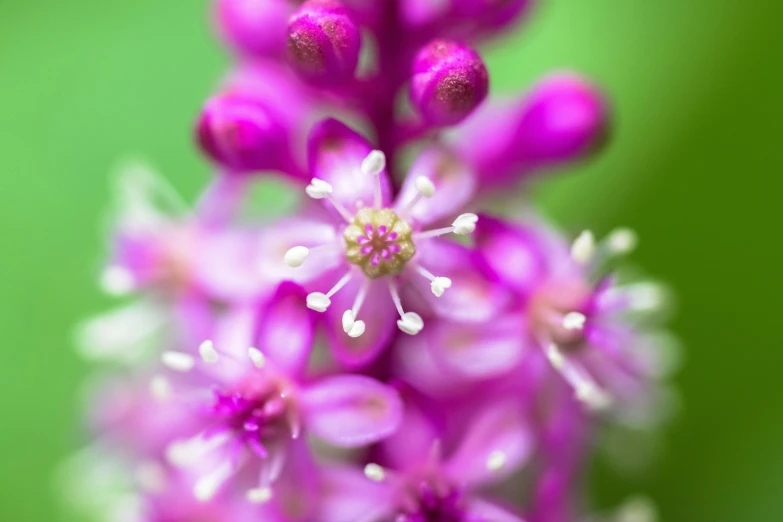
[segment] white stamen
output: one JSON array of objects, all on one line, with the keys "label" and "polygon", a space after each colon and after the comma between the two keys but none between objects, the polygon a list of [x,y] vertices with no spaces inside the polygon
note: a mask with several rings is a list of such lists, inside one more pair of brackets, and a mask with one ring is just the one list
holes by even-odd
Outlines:
[{"label": "white stamen", "polygon": [[380,174],[384,169],[386,164],[386,159],[384,153],[378,150],[374,150],[362,161],[361,169],[364,174],[374,176],[374,208],[381,208],[382,200],[382,194]]},{"label": "white stamen", "polygon": [[655,505],[650,499],[643,497],[635,497],[626,501],[618,509],[614,518],[614,522],[655,522],[659,519]]},{"label": "white stamen", "polygon": [[606,240],[607,247],[612,254],[619,255],[623,255],[633,251],[638,243],[638,238],[635,232],[628,228],[618,228],[610,233]]},{"label": "white stamen", "polygon": [[284,257],[284,261],[288,266],[293,267],[300,267],[304,262],[308,255],[310,251],[309,249],[303,246],[297,246],[292,248],[287,251]]},{"label": "white stamen", "polygon": [[162,401],[168,400],[171,396],[171,384],[163,375],[157,375],[152,377],[150,384],[150,392],[155,399]]},{"label": "white stamen", "polygon": [[370,463],[365,466],[364,471],[365,476],[369,479],[376,482],[382,482],[385,478],[385,472],[384,468],[379,465],[374,463]]},{"label": "white stamen", "polygon": [[331,301],[327,295],[319,292],[313,292],[307,296],[306,303],[307,307],[315,311],[320,312],[325,312],[331,304]]},{"label": "white stamen", "polygon": [[341,289],[349,282],[353,275],[353,274],[349,272],[342,277],[333,287],[326,295],[328,299],[335,294]]},{"label": "white stamen", "polygon": [[577,262],[581,264],[585,264],[589,263],[593,256],[595,249],[595,240],[592,232],[586,230],[581,233],[572,244],[571,253],[572,258]]},{"label": "white stamen", "polygon": [[210,340],[205,340],[199,347],[199,353],[202,359],[205,363],[212,364],[218,362],[219,358],[218,352],[216,350],[212,341]]},{"label": "white stamen", "polygon": [[313,178],[310,183],[305,189],[308,196],[314,199],[323,199],[332,193],[332,187],[329,183],[317,178]]},{"label": "white stamen", "polygon": [[124,295],[132,291],[135,283],[133,275],[130,271],[123,267],[119,266],[110,266],[105,269],[101,275],[100,284],[102,289],[109,295],[118,296]]},{"label": "white stamen", "polygon": [[353,313],[353,318],[357,317],[365,299],[370,286],[370,280],[365,279],[355,299],[351,310]]},{"label": "white stamen", "polygon": [[574,390],[576,397],[594,411],[606,409],[611,403],[611,398],[604,391],[599,388],[584,369],[575,362],[568,359],[554,343],[549,343],[546,348],[545,352],[552,366],[558,371]]},{"label": "white stamen", "polygon": [[508,458],[506,453],[500,450],[496,450],[491,452],[487,460],[486,465],[488,470],[493,471],[498,471],[502,469],[506,464]]},{"label": "white stamen", "polygon": [[654,311],[662,307],[665,300],[665,292],[662,287],[654,283],[648,282],[642,282],[623,286],[616,290],[620,292],[628,299],[630,308],[639,311]]},{"label": "white stamen", "polygon": [[362,172],[367,175],[377,176],[384,170],[386,163],[385,154],[379,150],[372,150],[362,162],[361,167]]},{"label": "white stamen", "polygon": [[266,361],[264,354],[258,349],[254,347],[250,347],[248,350],[248,354],[250,358],[254,365],[258,368],[264,368]]},{"label": "white stamen", "polygon": [[423,320],[419,315],[413,312],[404,312],[396,285],[394,281],[390,280],[389,283],[389,289],[394,304],[401,318],[401,319],[396,322],[400,330],[410,335],[417,335],[423,328]]},{"label": "white stamen", "polygon": [[225,462],[219,466],[212,472],[199,480],[194,487],[193,492],[196,499],[201,502],[206,502],[212,499],[212,498],[220,487],[235,471],[233,462]]},{"label": "white stamen", "polygon": [[471,234],[475,229],[478,218],[477,214],[468,213],[458,216],[452,224],[454,228],[454,233],[460,235],[464,235]]},{"label": "white stamen", "polygon": [[432,181],[428,178],[423,176],[419,176],[415,181],[415,186],[417,190],[420,195],[427,198],[431,198],[435,193],[436,189]]},{"label": "white stamen", "polygon": [[203,439],[203,433],[189,439],[181,440],[175,440],[168,445],[165,451],[166,459],[175,466],[180,467],[186,467],[195,463],[202,459],[204,455],[221,446],[230,440],[230,436],[224,433],[213,436],[207,439]]},{"label": "white stamen", "polygon": [[562,322],[562,326],[567,330],[583,330],[586,320],[586,318],[584,314],[577,312],[570,312],[564,316]]},{"label": "white stamen", "polygon": [[167,351],[162,353],[161,358],[162,363],[172,370],[180,372],[187,372],[194,368],[195,362],[194,358],[188,354],[174,351]]},{"label": "white stamen", "polygon": [[247,498],[251,503],[260,504],[268,502],[272,497],[272,492],[271,488],[267,487],[257,488],[251,489],[247,491]]},{"label": "white stamen", "polygon": [[444,294],[445,290],[451,287],[452,283],[451,279],[444,277],[435,277],[431,284],[431,291],[436,297],[440,297]]},{"label": "white stamen", "polygon": [[355,338],[360,337],[364,333],[366,326],[364,321],[360,320],[357,321],[352,310],[346,310],[343,315],[342,320],[343,329],[349,336]]},{"label": "white stamen", "polygon": [[456,231],[454,226],[447,227],[438,229],[434,229],[416,233],[414,233],[412,237],[416,240],[420,240],[432,238],[442,236]]}]

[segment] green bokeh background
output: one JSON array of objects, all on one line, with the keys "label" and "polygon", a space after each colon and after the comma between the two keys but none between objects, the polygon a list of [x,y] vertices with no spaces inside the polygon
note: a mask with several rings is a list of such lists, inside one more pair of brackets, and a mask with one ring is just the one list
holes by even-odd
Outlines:
[{"label": "green bokeh background", "polygon": [[[779,390],[783,348],[781,338],[783,166],[780,8],[733,0],[545,0],[527,27],[487,53],[495,92],[518,92],[547,70],[569,67],[590,75],[608,90],[615,104],[617,122],[614,142],[598,160],[542,181],[537,198],[551,215],[569,227],[589,226],[604,232],[617,223],[637,228],[644,242],[635,257],[650,273],[669,280],[679,295],[678,315],[672,325],[687,346],[686,364],[677,381],[685,401],[682,414],[665,435],[659,461],[642,477],[618,476],[597,464],[591,486],[599,506],[610,506],[632,492],[646,492],[657,502],[665,522],[773,522],[783,520],[783,404]],[[210,174],[192,147],[188,130],[194,115],[228,60],[210,37],[206,1],[0,0],[0,329],[3,344],[0,371],[0,521],[66,521],[50,479],[56,463],[79,444],[77,391],[89,368],[75,357],[69,340],[73,323],[108,304],[93,285],[101,250],[99,226],[108,198],[107,172],[119,157],[142,152],[188,197],[194,196]]]}]

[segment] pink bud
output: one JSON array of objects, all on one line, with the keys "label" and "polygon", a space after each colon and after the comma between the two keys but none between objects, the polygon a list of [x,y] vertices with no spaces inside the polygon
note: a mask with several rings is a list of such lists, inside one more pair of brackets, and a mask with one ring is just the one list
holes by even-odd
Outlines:
[{"label": "pink bud", "polygon": [[359,28],[352,20],[347,9],[338,0],[310,0],[301,6],[288,24],[288,49],[289,61],[294,69],[309,82],[322,85],[336,85],[353,78],[358,61],[361,42]]},{"label": "pink bud", "polygon": [[421,49],[414,61],[411,88],[411,99],[414,106],[428,123],[440,126],[456,124],[468,116],[484,99],[488,92],[489,77],[488,72],[480,56],[470,48],[454,42],[436,39]]}]

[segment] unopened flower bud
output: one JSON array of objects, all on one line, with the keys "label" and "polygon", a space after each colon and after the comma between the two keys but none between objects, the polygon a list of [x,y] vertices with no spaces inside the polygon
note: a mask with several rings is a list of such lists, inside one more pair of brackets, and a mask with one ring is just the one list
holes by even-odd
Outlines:
[{"label": "unopened flower bud", "polygon": [[240,54],[252,56],[267,56],[281,54],[285,47],[285,27],[293,9],[287,0],[217,0],[215,7],[215,17],[218,31],[226,42]]},{"label": "unopened flower bud", "polygon": [[285,129],[274,111],[268,105],[257,99],[235,94],[226,94],[209,99],[203,109],[196,127],[197,139],[203,151],[219,164],[236,173],[241,173],[278,168],[289,151]]},{"label": "unopened flower bud", "polygon": [[358,63],[361,41],[359,29],[349,15],[348,11],[342,3],[336,0],[310,0],[301,6],[291,19],[288,26],[288,47],[289,61],[302,77],[315,84],[326,85],[340,84],[353,77]]},{"label": "unopened flower bud", "polygon": [[559,74],[550,77],[541,82],[526,100],[515,132],[514,147],[519,160],[526,162],[547,163],[559,163],[575,160],[594,150],[603,143],[607,133],[608,113],[604,99],[598,89],[574,74]]},{"label": "unopened flower bud", "polygon": [[426,122],[435,125],[453,125],[464,119],[483,101],[488,92],[489,79],[488,72],[480,56],[470,48],[454,42],[442,40],[435,40],[420,50],[414,61],[411,88],[411,98],[414,105]]}]

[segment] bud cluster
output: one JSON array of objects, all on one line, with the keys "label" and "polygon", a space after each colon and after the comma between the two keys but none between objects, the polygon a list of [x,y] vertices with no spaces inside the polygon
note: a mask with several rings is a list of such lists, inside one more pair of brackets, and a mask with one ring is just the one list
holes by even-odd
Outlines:
[{"label": "bud cluster", "polygon": [[[507,101],[489,99],[490,74],[477,49],[528,13],[530,0],[214,0],[213,18],[219,37],[236,58],[231,70],[195,118],[194,141],[216,173],[193,207],[144,164],[126,164],[119,174],[109,258],[99,280],[105,292],[124,300],[117,308],[80,324],[77,339],[81,355],[112,370],[90,397],[88,422],[96,441],[63,467],[70,500],[90,519],[141,522],[236,521],[315,522],[575,522],[600,519],[582,509],[582,471],[595,442],[598,421],[631,432],[656,426],[668,412],[663,381],[674,367],[672,343],[657,323],[668,294],[653,282],[627,280],[615,267],[637,244],[633,231],[619,228],[598,240],[589,230],[571,237],[537,216],[518,188],[536,173],[586,159],[605,143],[610,120],[603,93],[576,73],[561,72],[544,77],[527,93]],[[258,182],[274,176],[296,200],[296,209],[281,217],[257,212],[250,197]],[[652,506],[638,498],[605,519],[623,522],[654,520]],[[501,198],[516,211],[498,214]]]}]

